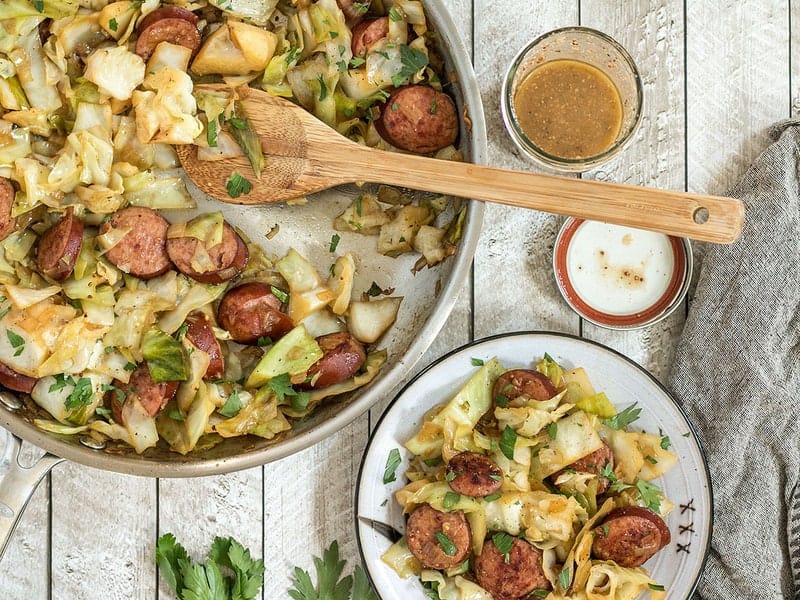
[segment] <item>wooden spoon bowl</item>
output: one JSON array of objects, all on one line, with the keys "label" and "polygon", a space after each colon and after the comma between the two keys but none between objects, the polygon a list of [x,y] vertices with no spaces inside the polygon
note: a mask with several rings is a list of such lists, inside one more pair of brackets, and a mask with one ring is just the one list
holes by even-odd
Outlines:
[{"label": "wooden spoon bowl", "polygon": [[[245,156],[212,162],[198,160],[195,145],[177,146],[179,158],[187,175],[202,191],[222,201],[240,204],[263,204],[289,200],[345,183],[362,182],[380,183],[539,210],[557,214],[623,225],[716,243],[732,243],[740,235],[744,214],[742,203],[736,199],[500,169],[369,148],[350,141],[296,104],[253,88],[237,88],[244,113],[259,136],[267,164],[258,180]],[[251,192],[233,199],[228,195],[226,183],[235,171],[253,183]],[[231,90],[223,85],[205,85],[196,88]]]}]

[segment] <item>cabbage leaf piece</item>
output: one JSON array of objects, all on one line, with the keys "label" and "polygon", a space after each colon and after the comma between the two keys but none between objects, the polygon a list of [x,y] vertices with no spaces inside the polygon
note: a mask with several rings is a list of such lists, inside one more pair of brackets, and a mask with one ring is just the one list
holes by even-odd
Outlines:
[{"label": "cabbage leaf piece", "polygon": [[47,17],[55,19],[59,19],[72,16],[76,14],[80,6],[79,0],[46,0],[41,2],[37,7],[36,3],[29,0],[4,0],[0,5],[0,20],[21,18],[22,17]]},{"label": "cabbage leaf piece", "polygon": [[282,412],[278,410],[278,399],[269,388],[264,387],[253,397],[251,401],[242,407],[236,415],[213,426],[211,430],[226,438],[251,434],[270,440],[280,433],[292,428]]},{"label": "cabbage leaf piece", "polygon": [[189,378],[189,374],[181,344],[180,342],[156,327],[151,327],[143,336],[141,349],[143,357],[147,362],[151,377],[155,383],[171,381],[185,381]]},{"label": "cabbage leaf piece", "polygon": [[303,376],[310,367],[324,355],[318,344],[306,331],[305,326],[300,324],[279,339],[264,355],[249,376],[245,384],[247,388],[256,388],[262,386],[273,378],[287,373],[292,380],[299,375]]}]

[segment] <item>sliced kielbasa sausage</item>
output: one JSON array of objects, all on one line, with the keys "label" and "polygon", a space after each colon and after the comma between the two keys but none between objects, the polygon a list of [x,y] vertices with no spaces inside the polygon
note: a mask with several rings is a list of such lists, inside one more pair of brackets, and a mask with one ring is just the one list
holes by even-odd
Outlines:
[{"label": "sliced kielbasa sausage", "polygon": [[[174,396],[180,382],[165,382],[157,383],[152,380],[149,369],[146,363],[142,363],[132,372],[128,383],[124,383],[118,380],[114,380],[112,385],[116,388],[109,391],[106,398],[106,402],[110,409],[115,422],[122,424],[122,411],[124,403],[135,397],[137,398],[144,409],[149,415],[154,417],[160,413]],[[121,393],[116,391],[121,389]]]},{"label": "sliced kielbasa sausage", "polygon": [[478,453],[466,451],[452,457],[446,466],[447,480],[451,488],[460,494],[473,497],[483,497],[499,491],[502,486],[502,471],[498,465],[488,457]]},{"label": "sliced kielbasa sausage", "polygon": [[40,271],[53,279],[60,281],[66,279],[73,271],[81,247],[83,236],[83,223],[73,215],[73,207],[69,207],[61,219],[43,233],[39,241],[37,253],[37,264]]},{"label": "sliced kielbasa sausage", "polygon": [[[167,239],[166,248],[169,257],[179,271],[200,282],[210,284],[218,284],[229,280],[243,271],[249,259],[249,252],[246,245],[242,239],[229,224],[224,223],[221,243],[211,247],[205,247],[199,239],[190,236]],[[208,269],[202,271],[197,268],[196,256],[198,252],[203,252],[207,256]]]},{"label": "sliced kielbasa sausage", "polygon": [[[614,456],[610,447],[603,441],[603,446],[597,450],[569,465],[563,470],[558,472],[552,476],[553,480],[557,479],[560,474],[569,469],[581,473],[591,473],[600,475],[607,464],[613,471],[614,465]],[[598,479],[597,495],[603,494],[608,489],[610,482],[607,478],[600,476]]]},{"label": "sliced kielbasa sausage", "polygon": [[196,26],[200,18],[189,10],[175,6],[164,6],[145,15],[140,21],[137,26],[138,31],[143,31],[156,22],[163,19],[174,18],[182,19]]},{"label": "sliced kielbasa sausage", "polygon": [[407,521],[406,540],[410,551],[425,567],[435,569],[445,569],[453,567],[463,562],[469,554],[471,539],[471,530],[463,512],[456,512],[450,513],[439,511],[427,504],[423,504],[414,510]]},{"label": "sliced kielbasa sausage", "polygon": [[30,394],[38,380],[19,373],[0,362],[0,385],[10,390]]},{"label": "sliced kielbasa sausage", "polygon": [[389,30],[389,20],[387,16],[378,18],[365,20],[361,22],[352,29],[352,36],[351,47],[353,56],[361,58],[365,58],[370,46],[387,37]]},{"label": "sliced kielbasa sausage", "polygon": [[366,352],[362,344],[349,333],[345,332],[337,332],[321,336],[316,339],[323,353],[323,357],[311,366],[307,373],[307,383],[301,385],[300,387],[317,389],[327,387],[349,379],[359,370],[366,360]]},{"label": "sliced kielbasa sausage", "polygon": [[415,153],[431,153],[454,143],[459,132],[459,120],[454,102],[448,95],[425,85],[410,85],[396,89],[386,102],[379,117],[375,122],[378,133],[393,146]]},{"label": "sliced kielbasa sausage", "polygon": [[228,291],[220,303],[217,314],[218,320],[222,327],[230,333],[234,341],[245,344],[256,344],[258,339],[265,337],[275,341],[293,328],[294,324],[289,316],[280,310],[282,304],[272,291],[272,286],[261,282],[250,282],[238,286]]},{"label": "sliced kielbasa sausage", "polygon": [[16,222],[12,215],[13,204],[15,199],[15,191],[12,184],[8,179],[0,177],[0,240],[3,240],[15,230]]},{"label": "sliced kielbasa sausage", "polygon": [[197,348],[208,355],[210,360],[204,378],[212,380],[220,378],[223,374],[224,370],[224,361],[220,344],[215,335],[206,315],[200,312],[193,312],[185,319],[188,326],[185,334],[189,341]]},{"label": "sliced kielbasa sausage", "polygon": [[640,566],[671,541],[670,532],[664,520],[656,513],[643,507],[627,506],[612,510],[598,527],[593,530],[594,538],[592,549],[594,556],[602,560],[610,560],[623,567],[631,568]]},{"label": "sliced kielbasa sausage", "polygon": [[372,0],[336,0],[339,7],[343,12],[348,21],[354,21],[360,19],[368,10]]},{"label": "sliced kielbasa sausage", "polygon": [[167,42],[185,47],[194,52],[201,46],[201,35],[195,24],[183,18],[168,17],[159,19],[139,31],[135,46],[135,52],[146,61],[161,42]]},{"label": "sliced kielbasa sausage", "polygon": [[500,375],[493,386],[492,396],[496,404],[502,404],[520,397],[533,400],[542,401],[548,400],[558,394],[556,387],[546,375],[534,370],[526,369],[512,369]]},{"label": "sliced kielbasa sausage", "polygon": [[129,232],[114,246],[107,251],[105,255],[108,260],[123,271],[143,279],[149,279],[165,273],[170,267],[171,263],[165,248],[167,231],[169,224],[157,211],[144,207],[128,207],[113,214],[109,220],[101,225],[98,233],[103,234],[112,229],[125,229]]},{"label": "sliced kielbasa sausage", "polygon": [[474,559],[474,570],[478,584],[491,594],[494,600],[517,600],[526,596],[535,590],[550,590],[551,586],[543,571],[542,551],[523,540],[512,536],[511,546],[507,554],[501,553],[490,537],[486,539],[481,554]]}]

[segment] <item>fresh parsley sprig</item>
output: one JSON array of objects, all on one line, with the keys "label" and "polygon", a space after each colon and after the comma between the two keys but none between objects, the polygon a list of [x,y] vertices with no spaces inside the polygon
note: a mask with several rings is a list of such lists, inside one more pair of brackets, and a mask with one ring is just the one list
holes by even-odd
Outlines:
[{"label": "fresh parsley sprig", "polygon": [[253,600],[263,585],[264,565],[263,560],[253,560],[249,551],[233,538],[214,538],[206,563],[194,563],[183,546],[177,542],[173,534],[167,533],[159,538],[156,550],[156,558],[161,575],[175,593],[179,600]]},{"label": "fresh parsley sprig", "polygon": [[289,596],[294,600],[377,600],[377,596],[372,590],[366,576],[360,566],[356,565],[352,575],[341,576],[347,561],[340,559],[338,544],[335,540],[323,553],[322,558],[314,557],[314,566],[318,580],[315,586],[309,573],[299,567],[295,567],[292,582],[292,588],[288,590]]}]

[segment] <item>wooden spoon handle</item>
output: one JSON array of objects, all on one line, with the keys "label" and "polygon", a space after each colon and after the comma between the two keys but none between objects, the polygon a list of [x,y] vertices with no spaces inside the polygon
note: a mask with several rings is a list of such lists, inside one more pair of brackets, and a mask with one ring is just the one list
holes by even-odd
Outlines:
[{"label": "wooden spoon handle", "polygon": [[554,213],[655,231],[677,236],[718,243],[731,243],[737,239],[741,231],[744,215],[743,205],[738,199],[703,195],[493,168],[474,164],[434,160],[429,158],[364,149],[348,155],[350,173],[361,172],[365,181],[378,182]]}]

